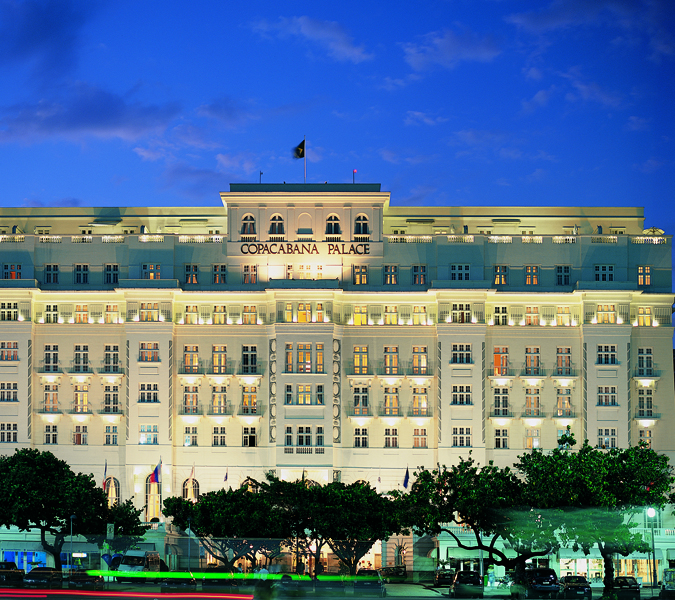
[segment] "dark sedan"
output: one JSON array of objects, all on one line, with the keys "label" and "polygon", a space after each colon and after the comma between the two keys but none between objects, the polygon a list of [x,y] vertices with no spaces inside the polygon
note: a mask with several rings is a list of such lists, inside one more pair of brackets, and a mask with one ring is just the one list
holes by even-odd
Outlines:
[{"label": "dark sedan", "polygon": [[89,575],[85,569],[80,571],[76,571],[71,574],[68,579],[68,589],[84,589],[101,590],[105,589],[105,582],[103,576],[99,575]]},{"label": "dark sedan", "polygon": [[458,571],[455,575],[449,591],[450,596],[456,598],[462,597],[475,598],[484,598],[484,581],[479,572],[471,571]]},{"label": "dark sedan", "polygon": [[557,598],[583,598],[587,600],[591,600],[592,596],[592,592],[590,584],[585,577],[569,575],[560,578],[558,582],[559,584],[559,590],[557,594]]},{"label": "dark sedan", "polygon": [[635,577],[629,576],[619,576],[614,579],[614,592],[619,600],[640,600],[640,586]]},{"label": "dark sedan", "polygon": [[160,582],[160,589],[161,593],[186,592],[195,592],[197,587],[196,581],[191,572],[187,570],[179,571],[178,569],[164,574],[165,578]]},{"label": "dark sedan", "polygon": [[373,594],[382,597],[386,596],[386,589],[383,581],[378,571],[374,569],[360,569],[357,573],[354,582],[354,596]]},{"label": "dark sedan", "polygon": [[450,569],[437,569],[434,574],[434,587],[449,586],[453,583],[455,571]]},{"label": "dark sedan", "polygon": [[61,589],[63,580],[62,572],[54,568],[48,567],[35,567],[28,573],[24,577],[23,581],[24,587],[31,588],[40,588]]}]

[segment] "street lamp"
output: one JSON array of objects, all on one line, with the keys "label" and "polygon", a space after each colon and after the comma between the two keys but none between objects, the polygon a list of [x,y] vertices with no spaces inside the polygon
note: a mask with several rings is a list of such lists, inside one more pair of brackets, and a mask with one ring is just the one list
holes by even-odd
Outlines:
[{"label": "street lamp", "polygon": [[71,514],[73,515],[70,515],[70,570],[72,574],[73,566],[73,520],[77,518],[75,514]]},{"label": "street lamp", "polygon": [[647,509],[647,515],[650,519],[651,530],[652,546],[652,596],[653,594],[653,590],[656,583],[657,576],[656,569],[655,549],[654,530],[654,523],[656,512],[652,506]]}]

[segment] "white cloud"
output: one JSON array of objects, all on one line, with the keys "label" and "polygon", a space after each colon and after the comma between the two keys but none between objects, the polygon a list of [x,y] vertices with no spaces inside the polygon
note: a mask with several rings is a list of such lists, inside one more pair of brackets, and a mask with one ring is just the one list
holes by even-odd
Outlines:
[{"label": "white cloud", "polygon": [[413,125],[424,124],[432,126],[442,123],[446,122],[448,120],[447,118],[430,116],[426,113],[418,111],[407,111],[406,116],[404,120],[404,125]]}]

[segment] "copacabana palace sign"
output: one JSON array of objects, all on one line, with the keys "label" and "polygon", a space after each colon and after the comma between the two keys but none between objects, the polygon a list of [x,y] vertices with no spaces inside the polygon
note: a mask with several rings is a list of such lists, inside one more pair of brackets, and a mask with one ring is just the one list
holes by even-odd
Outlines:
[{"label": "copacabana palace sign", "polygon": [[274,255],[280,254],[289,255],[370,255],[370,243],[315,243],[271,242],[252,242],[240,244],[240,252],[245,255],[263,255],[267,254]]}]

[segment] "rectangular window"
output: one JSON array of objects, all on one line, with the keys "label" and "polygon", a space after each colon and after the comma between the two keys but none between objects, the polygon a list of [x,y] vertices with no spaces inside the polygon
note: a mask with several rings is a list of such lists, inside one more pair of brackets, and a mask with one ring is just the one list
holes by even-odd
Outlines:
[{"label": "rectangular window", "polygon": [[311,426],[299,426],[297,432],[297,447],[311,447]]},{"label": "rectangular window", "polygon": [[297,384],[297,405],[308,405],[312,404],[311,391],[311,385],[307,384]]},{"label": "rectangular window", "polygon": [[199,324],[199,311],[197,305],[188,305],[185,307],[184,324]]},{"label": "rectangular window", "polygon": [[257,407],[257,386],[243,386],[242,407],[242,414],[258,414]]},{"label": "rectangular window", "polygon": [[154,424],[144,424],[140,426],[139,444],[144,445],[153,444],[158,444],[158,425]]},{"label": "rectangular window", "polygon": [[597,397],[598,406],[617,406],[617,390],[616,386],[599,386],[598,389],[598,399]]},{"label": "rectangular window", "polygon": [[527,449],[540,448],[540,429],[526,429],[526,445],[525,443]]},{"label": "rectangular window", "polygon": [[398,265],[384,265],[384,285],[398,285]]},{"label": "rectangular window", "polygon": [[213,313],[212,318],[213,324],[220,325],[227,324],[227,311],[225,305],[216,305],[213,309]]},{"label": "rectangular window", "polygon": [[453,435],[452,442],[453,447],[471,447],[471,427],[453,427],[452,430]]},{"label": "rectangular window", "polygon": [[212,445],[214,446],[226,446],[226,426],[213,426]]},{"label": "rectangular window", "polygon": [[427,285],[427,265],[412,265],[412,281],[413,285]]},{"label": "rectangular window", "polygon": [[427,325],[427,307],[422,305],[414,305],[413,308],[413,325]]},{"label": "rectangular window", "polygon": [[58,346],[59,345],[53,344],[49,345],[45,345],[44,350],[44,368],[45,372],[55,372],[59,371]]},{"label": "rectangular window", "polygon": [[535,286],[539,284],[539,266],[534,266],[529,265],[525,267],[525,284],[529,286]]},{"label": "rectangular window", "polygon": [[242,447],[257,447],[256,438],[256,431],[255,427],[243,427],[242,434]]},{"label": "rectangular window", "polygon": [[104,413],[115,414],[120,413],[119,396],[119,387],[116,385],[105,385],[104,390]]},{"label": "rectangular window", "polygon": [[184,278],[185,284],[197,284],[198,282],[199,264],[184,264],[185,280]]},{"label": "rectangular window", "polygon": [[293,373],[293,347],[292,343],[287,343],[285,347],[285,373]]},{"label": "rectangular window", "polygon": [[570,286],[570,275],[571,267],[567,265],[558,265],[555,267],[556,277],[556,286]]},{"label": "rectangular window", "polygon": [[316,446],[319,447],[323,447],[324,443],[324,435],[323,426],[317,426],[316,435]]},{"label": "rectangular window", "polygon": [[571,312],[569,306],[557,306],[556,325],[561,326],[571,326]]},{"label": "rectangular window", "polygon": [[57,425],[45,425],[45,444],[58,444],[58,436]]},{"label": "rectangular window", "polygon": [[194,345],[184,345],[183,365],[184,373],[199,373],[199,361],[198,346]]},{"label": "rectangular window", "polygon": [[118,445],[118,425],[105,425],[105,445]]},{"label": "rectangular window", "polygon": [[471,303],[453,303],[452,306],[451,318],[451,322],[456,323],[472,323],[471,310]]},{"label": "rectangular window", "polygon": [[59,281],[59,264],[46,264],[45,267],[44,282],[47,284],[57,284]]},{"label": "rectangular window", "polygon": [[104,270],[105,275],[104,280],[106,284],[119,284],[119,264],[106,264]]},{"label": "rectangular window", "polygon": [[614,265],[595,265],[595,281],[606,282],[610,282],[614,281]]},{"label": "rectangular window", "polygon": [[315,355],[316,359],[316,366],[315,373],[324,373],[324,347],[323,343],[316,343],[316,351]]},{"label": "rectangular window", "polygon": [[652,430],[646,429],[639,429],[639,442],[645,443],[648,448],[651,448],[652,436]]},{"label": "rectangular window", "polygon": [[198,446],[197,426],[185,426],[184,431],[184,446]]},{"label": "rectangular window", "polygon": [[18,382],[0,382],[0,402],[18,402]]},{"label": "rectangular window", "polygon": [[368,448],[368,433],[367,428],[355,428],[354,435],[354,447],[359,448]]},{"label": "rectangular window", "polygon": [[358,326],[364,326],[368,324],[367,305],[358,305],[354,306],[353,325]]},{"label": "rectangular window", "polygon": [[245,305],[244,308],[242,318],[242,323],[245,325],[257,325],[257,307],[252,305]]},{"label": "rectangular window", "polygon": [[50,413],[54,412],[58,412],[58,384],[45,384],[44,389],[44,411]]},{"label": "rectangular window", "polygon": [[292,385],[287,383],[286,387],[285,404],[289,405],[294,403],[293,402],[293,392]]},{"label": "rectangular window", "polygon": [[88,345],[78,345],[80,344],[74,346],[74,353],[73,372],[91,372],[89,361]]},{"label": "rectangular window", "polygon": [[285,304],[284,317],[284,322],[287,323],[292,323],[293,321],[293,304],[289,302]]},{"label": "rectangular window", "polygon": [[505,387],[503,388],[494,388],[494,416],[509,416],[509,389]]},{"label": "rectangular window", "polygon": [[363,374],[368,374],[369,371],[368,366],[368,346],[354,346],[354,375]]},{"label": "rectangular window", "polygon": [[287,426],[286,428],[285,441],[285,446],[288,447],[292,447],[293,445],[293,430],[292,426]]},{"label": "rectangular window", "polygon": [[354,402],[354,415],[369,415],[368,394],[368,387],[355,387],[353,396]]},{"label": "rectangular window", "polygon": [[324,310],[323,303],[317,303],[316,306],[316,322],[319,323],[323,323],[324,321]]},{"label": "rectangular window", "polygon": [[653,417],[653,390],[650,388],[638,388],[638,417]]},{"label": "rectangular window", "polygon": [[394,375],[399,373],[398,346],[384,346],[384,375]]},{"label": "rectangular window", "polygon": [[426,428],[414,428],[413,433],[413,448],[427,448],[427,432]]},{"label": "rectangular window", "polygon": [[75,284],[89,284],[89,264],[77,264],[73,267],[75,267]]},{"label": "rectangular window", "polygon": [[398,325],[398,315],[397,306],[391,305],[385,305],[384,310],[384,325]]},{"label": "rectangular window", "polygon": [[427,346],[413,346],[412,350],[413,354],[412,375],[425,375],[430,374],[429,370],[427,350]]},{"label": "rectangular window", "polygon": [[243,265],[243,284],[257,284],[258,274],[257,265]]},{"label": "rectangular window", "polygon": [[18,342],[14,341],[15,342],[0,342],[0,361],[15,361],[19,360],[18,351]]},{"label": "rectangular window", "polygon": [[88,394],[89,388],[88,384],[75,384],[74,389],[74,400],[73,409],[75,413],[89,413]]},{"label": "rectangular window", "polygon": [[159,304],[155,302],[156,303],[148,303],[144,302],[140,304],[140,322],[159,322]]},{"label": "rectangular window", "polygon": [[638,281],[638,286],[646,287],[651,285],[651,266],[640,265],[637,267]]},{"label": "rectangular window", "polygon": [[540,323],[539,310],[539,306],[526,306],[525,325],[531,326],[532,325],[539,325]]},{"label": "rectangular window", "polygon": [[398,432],[397,428],[385,428],[385,448],[398,448]]},{"label": "rectangular window", "polygon": [[526,347],[525,352],[525,357],[526,361],[525,366],[525,375],[531,375],[538,376],[543,374],[540,359],[540,347]]},{"label": "rectangular window", "polygon": [[119,322],[119,312],[117,304],[106,304],[105,307],[105,311],[104,320],[106,324],[115,324]]},{"label": "rectangular window", "polygon": [[353,285],[367,285],[368,281],[367,272],[367,265],[353,265]]},{"label": "rectangular window", "polygon": [[494,277],[494,285],[508,285],[508,266],[502,265],[496,265],[493,267]]},{"label": "rectangular window", "polygon": [[540,388],[525,388],[525,416],[532,417],[542,416],[540,401]]},{"label": "rectangular window", "polygon": [[311,348],[311,343],[297,343],[297,372],[302,373],[312,373]]},{"label": "rectangular window", "polygon": [[612,324],[616,323],[616,314],[615,305],[607,304],[598,304],[597,307],[597,323],[604,324]]},{"label": "rectangular window", "polygon": [[21,264],[5,264],[3,271],[3,279],[21,279]]},{"label": "rectangular window", "polygon": [[617,443],[616,428],[598,428],[598,447],[602,449],[608,449],[617,447]]},{"label": "rectangular window", "polygon": [[212,283],[219,285],[226,284],[227,280],[226,275],[227,271],[226,264],[214,264],[212,267]]},{"label": "rectangular window", "polygon": [[152,280],[157,279],[161,279],[161,265],[157,264],[142,264],[142,279],[147,279]]},{"label": "rectangular window", "polygon": [[652,326],[652,311],[651,307],[640,306],[638,309],[638,326]]},{"label": "rectangular window", "polygon": [[211,413],[215,415],[220,415],[227,414],[227,389],[225,385],[217,385],[212,387],[212,392]]},{"label": "rectangular window", "polygon": [[253,345],[243,345],[242,348],[242,360],[241,369],[243,374],[257,374],[257,346]]},{"label": "rectangular window", "polygon": [[572,375],[571,351],[571,347],[556,347],[556,375]]},{"label": "rectangular window", "polygon": [[140,383],[139,400],[140,403],[148,403],[159,402],[158,383]]},{"label": "rectangular window", "polygon": [[318,384],[316,390],[316,404],[319,405],[323,405],[324,403],[324,387],[322,384]]},{"label": "rectangular window", "polygon": [[498,346],[494,347],[494,351],[493,355],[494,361],[493,365],[494,369],[494,376],[508,376],[508,347],[502,347]]},{"label": "rectangular window", "polygon": [[104,345],[104,356],[103,373],[119,373],[121,369],[119,357],[119,345]]},{"label": "rectangular window", "polygon": [[392,387],[384,387],[384,416],[400,416],[399,399],[399,392],[398,388]]},{"label": "rectangular window", "polygon": [[450,280],[453,281],[470,280],[469,274],[470,264],[450,264]]},{"label": "rectangular window", "polygon": [[413,388],[412,416],[431,416],[428,400],[427,388],[419,388]]},{"label": "rectangular window", "polygon": [[471,348],[471,344],[452,344],[451,363],[456,364],[472,364]]},{"label": "rectangular window", "polygon": [[654,375],[653,353],[652,348],[638,348],[638,376],[649,377]]},{"label": "rectangular window", "polygon": [[297,322],[302,323],[312,323],[311,303],[298,302],[297,317]]},{"label": "rectangular window", "polygon": [[188,415],[199,414],[199,396],[198,398],[199,387],[193,385],[183,386],[183,414]]},{"label": "rectangular window", "polygon": [[471,385],[452,385],[452,405],[472,405],[471,392]]},{"label": "rectangular window", "polygon": [[508,449],[508,429],[495,429],[495,449]]},{"label": "rectangular window", "polygon": [[211,372],[214,374],[225,374],[227,371],[227,347],[224,345],[212,345],[212,367]]},{"label": "rectangular window", "polygon": [[496,306],[494,310],[494,325],[508,325],[508,312],[506,306]]},{"label": "rectangular window", "polygon": [[159,344],[156,342],[146,342],[144,343],[140,343],[140,349],[139,362],[159,362]]},{"label": "rectangular window", "polygon": [[87,445],[87,441],[88,433],[86,425],[76,425],[73,434],[73,445]]},{"label": "rectangular window", "polygon": [[2,302],[0,305],[0,321],[18,321],[18,303],[14,302]]},{"label": "rectangular window", "polygon": [[617,349],[616,345],[597,345],[597,364],[618,364],[617,357]]}]

